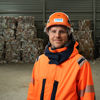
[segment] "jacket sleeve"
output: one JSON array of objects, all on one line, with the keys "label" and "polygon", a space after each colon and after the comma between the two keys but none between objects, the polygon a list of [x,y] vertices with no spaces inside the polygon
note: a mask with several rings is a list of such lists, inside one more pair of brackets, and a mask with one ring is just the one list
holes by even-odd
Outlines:
[{"label": "jacket sleeve", "polygon": [[36,62],[35,62],[32,73],[32,76],[31,81],[29,85],[28,93],[27,100],[35,100],[35,92],[34,89],[35,91],[34,80],[35,80],[34,77],[35,79],[34,75],[36,68]]},{"label": "jacket sleeve", "polygon": [[85,59],[82,60],[82,58],[78,63],[80,67],[79,73],[78,74],[77,83],[77,87],[79,100],[95,100],[95,96],[94,87],[93,83],[92,74],[89,62]]}]

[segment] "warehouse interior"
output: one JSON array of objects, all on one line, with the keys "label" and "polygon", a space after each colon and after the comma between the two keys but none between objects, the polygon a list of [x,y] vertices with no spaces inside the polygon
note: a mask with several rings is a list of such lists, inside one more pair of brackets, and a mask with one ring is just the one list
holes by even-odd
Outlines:
[{"label": "warehouse interior", "polygon": [[100,81],[99,76],[100,78],[100,72],[99,74],[100,68],[100,0],[48,0],[0,0],[0,100],[25,100],[27,97],[28,87],[31,80],[31,76],[33,67],[35,60],[38,56],[44,52],[45,47],[48,42],[48,36],[45,34],[44,29],[49,16],[51,14],[54,12],[64,12],[68,14],[71,21],[71,24],[73,29],[73,33],[74,39],[78,41],[80,46],[79,50],[82,55],[90,61],[92,71],[93,75],[95,89],[96,95],[97,100],[100,100],[100,94],[99,96],[100,91],[99,87]]}]

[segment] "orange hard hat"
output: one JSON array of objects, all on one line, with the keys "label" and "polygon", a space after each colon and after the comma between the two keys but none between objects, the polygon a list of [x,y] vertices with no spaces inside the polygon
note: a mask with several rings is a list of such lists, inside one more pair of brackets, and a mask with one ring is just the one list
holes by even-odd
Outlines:
[{"label": "orange hard hat", "polygon": [[52,26],[57,25],[61,25],[65,26],[69,28],[71,28],[71,26],[68,15],[62,12],[56,12],[54,13],[50,16],[46,25],[46,29],[47,29]]}]

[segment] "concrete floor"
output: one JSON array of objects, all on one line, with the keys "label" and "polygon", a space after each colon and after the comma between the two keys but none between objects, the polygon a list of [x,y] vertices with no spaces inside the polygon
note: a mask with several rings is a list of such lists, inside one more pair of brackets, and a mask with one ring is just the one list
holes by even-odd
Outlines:
[{"label": "concrete floor", "polygon": [[0,65],[0,100],[26,100],[27,96],[28,86],[31,79],[31,76],[33,64],[8,64],[10,65],[4,64],[6,65]]},{"label": "concrete floor", "polygon": [[[31,75],[33,66],[33,64],[8,64],[10,65],[6,64],[2,65],[1,63],[0,68],[0,100],[26,100],[27,96],[28,88],[29,83],[31,79]],[[90,61],[92,70],[94,83],[95,87],[96,97],[97,100],[100,100],[100,86],[99,88],[100,82],[100,60],[96,60],[98,61]]]}]

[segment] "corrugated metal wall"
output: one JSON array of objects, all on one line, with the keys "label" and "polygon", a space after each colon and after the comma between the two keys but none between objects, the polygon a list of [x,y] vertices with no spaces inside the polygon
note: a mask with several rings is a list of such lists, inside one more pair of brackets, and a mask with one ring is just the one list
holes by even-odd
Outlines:
[{"label": "corrugated metal wall", "polygon": [[94,37],[95,43],[99,48],[100,44],[100,0],[0,0],[0,16],[29,16],[31,15],[35,17],[35,21],[38,31],[39,37],[44,37],[43,33],[41,33],[43,30],[44,25],[42,24],[45,23],[47,20],[49,15],[54,12],[57,11],[61,11],[66,12],[69,16],[71,20],[71,21],[75,23],[75,27],[77,30],[77,26],[78,20],[85,19],[90,19],[92,23],[92,25],[91,29],[92,29],[94,33]]},{"label": "corrugated metal wall", "polygon": [[98,43],[100,47],[100,1],[100,0],[96,0],[96,41],[99,42],[99,43]]},{"label": "corrugated metal wall", "polygon": [[48,5],[46,5],[46,9],[49,13],[51,11],[52,12],[61,10],[59,11],[62,11],[67,12],[70,16],[72,20],[77,20],[87,18],[92,19],[92,13],[91,15],[92,11],[92,0],[80,0],[82,1],[78,0],[54,0],[54,3],[53,1],[52,3],[53,0],[48,0],[46,4]]},{"label": "corrugated metal wall", "polygon": [[42,13],[42,5],[40,4],[42,4],[41,0],[0,0],[0,15],[4,16],[2,15],[7,16],[7,15],[10,16],[16,16],[31,15],[35,15],[36,19],[40,19],[38,18],[41,16],[37,15]]}]

